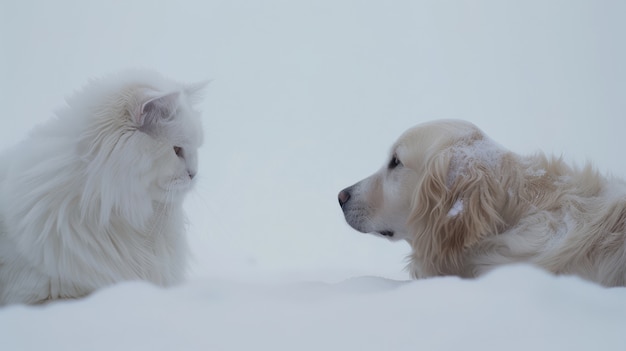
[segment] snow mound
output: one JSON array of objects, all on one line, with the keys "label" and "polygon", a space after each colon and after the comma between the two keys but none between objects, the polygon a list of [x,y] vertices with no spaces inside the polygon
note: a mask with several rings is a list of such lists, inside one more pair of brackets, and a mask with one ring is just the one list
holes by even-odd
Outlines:
[{"label": "snow mound", "polygon": [[480,279],[470,280],[448,277],[414,281],[397,281],[374,277],[359,277],[332,284],[312,282],[261,285],[212,279],[197,279],[177,288],[163,289],[143,283],[126,283],[101,291],[81,300],[59,302],[37,307],[13,306],[0,309],[0,333],[4,350],[253,350],[451,350],[468,349],[495,350],[566,349],[570,350],[619,349],[623,347],[623,333],[626,328],[626,288],[607,289],[572,277],[556,277],[528,266],[512,266],[497,270]]}]

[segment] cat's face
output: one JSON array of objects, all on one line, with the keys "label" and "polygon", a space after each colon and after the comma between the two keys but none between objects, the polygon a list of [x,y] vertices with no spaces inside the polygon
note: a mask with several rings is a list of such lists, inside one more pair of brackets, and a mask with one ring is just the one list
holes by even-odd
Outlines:
[{"label": "cat's face", "polygon": [[195,92],[187,90],[165,93],[145,90],[141,94],[145,98],[138,113],[135,111],[136,122],[139,126],[138,132],[145,134],[148,138],[143,141],[152,151],[154,156],[151,173],[154,178],[152,195],[159,201],[166,202],[177,200],[189,190],[195,182],[198,171],[198,149],[203,141],[203,135],[200,115],[192,106],[191,100]]}]

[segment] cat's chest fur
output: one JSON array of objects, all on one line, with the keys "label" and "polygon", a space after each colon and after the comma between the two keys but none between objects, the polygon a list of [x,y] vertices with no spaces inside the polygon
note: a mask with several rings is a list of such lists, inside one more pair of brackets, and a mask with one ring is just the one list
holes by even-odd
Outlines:
[{"label": "cat's chest fur", "polygon": [[[108,227],[94,227],[77,216],[73,220],[69,220],[65,228],[59,228],[62,236],[63,243],[54,238],[31,243],[22,248],[4,244],[0,251],[3,260],[0,272],[0,281],[3,285],[0,290],[3,303],[21,302],[34,303],[52,299],[81,297],[99,288],[123,281],[147,281],[162,286],[167,286],[181,282],[185,273],[187,252],[183,214],[160,211],[158,216],[151,218],[145,231],[130,227],[122,218],[112,217]],[[15,280],[11,277],[28,278]],[[80,239],[87,237],[91,240]]]}]

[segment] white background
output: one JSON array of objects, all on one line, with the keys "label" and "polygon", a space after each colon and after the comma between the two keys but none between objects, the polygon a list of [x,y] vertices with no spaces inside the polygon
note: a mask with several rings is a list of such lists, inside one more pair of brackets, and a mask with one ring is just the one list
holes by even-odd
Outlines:
[{"label": "white background", "polygon": [[[2,1],[0,7],[0,104],[1,108],[0,147],[4,148],[23,138],[31,127],[50,118],[66,97],[90,79],[131,67],[152,68],[171,78],[186,82],[213,79],[201,104],[207,141],[201,150],[199,184],[187,201],[194,260],[191,281],[210,286],[212,279],[242,282],[300,281],[339,282],[352,277],[376,276],[400,280],[409,278],[404,268],[408,245],[358,233],[345,224],[336,199],[338,191],[367,176],[385,163],[388,149],[402,131],[418,123],[439,118],[458,118],[472,121],[500,144],[518,153],[544,152],[564,155],[567,160],[581,164],[590,160],[603,172],[626,177],[624,157],[626,121],[626,1],[340,1],[110,1],[96,2],[59,0],[55,1]],[[442,280],[441,292],[468,288],[470,283]],[[28,310],[33,320],[42,320],[34,311]],[[229,309],[224,315],[239,315]]]}]

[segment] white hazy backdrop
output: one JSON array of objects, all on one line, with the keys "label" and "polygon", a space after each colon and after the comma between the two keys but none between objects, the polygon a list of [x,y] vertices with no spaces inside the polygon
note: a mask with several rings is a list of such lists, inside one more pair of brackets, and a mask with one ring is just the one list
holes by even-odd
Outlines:
[{"label": "white hazy backdrop", "polygon": [[[503,146],[521,154],[541,151],[558,154],[579,165],[591,160],[601,171],[625,178],[626,86],[626,2],[617,0],[439,1],[146,1],[0,1],[0,104],[1,108],[0,149],[16,143],[36,124],[49,119],[66,98],[92,78],[131,67],[152,68],[171,78],[185,82],[212,79],[200,108],[203,112],[206,137],[201,152],[198,185],[186,202],[190,222],[189,233],[194,259],[188,290],[221,282],[314,282],[337,283],[354,277],[373,276],[376,287],[387,279],[408,280],[404,265],[409,246],[358,233],[345,224],[337,202],[337,192],[372,173],[385,163],[389,147],[406,128],[432,119],[455,118],[472,121]],[[589,340],[620,340],[610,331],[626,329],[626,314],[609,317],[616,329],[604,328],[602,312],[620,301],[619,311],[626,311],[626,292],[609,290],[616,299],[608,299],[608,291],[573,280],[551,280],[541,273],[511,272],[512,276],[557,286],[524,300],[521,309],[548,306],[557,293],[568,295],[570,286],[595,293],[556,310],[540,326],[563,323],[558,313],[594,301],[611,301],[594,312],[589,324],[598,328]],[[91,300],[66,304],[85,318],[105,318],[106,310],[141,300],[144,290],[130,285]],[[39,328],[50,328],[41,320],[63,320],[71,327],[62,304],[46,309],[11,308],[0,325],[13,325],[11,335],[0,336],[19,345],[18,325],[26,329],[37,319]],[[499,274],[483,285],[451,279],[424,283],[436,293],[419,295],[420,282],[412,283],[416,298],[442,297],[434,302],[443,306],[451,291],[486,289],[501,280],[500,291],[511,284],[523,290],[526,285]],[[219,334],[224,343],[176,342],[155,343],[162,348],[199,348],[228,349],[228,336],[245,339],[248,327],[263,328],[265,323],[247,321],[241,329]],[[378,343],[360,345],[359,349],[421,349],[420,342],[446,336],[442,329],[402,345],[392,333]],[[411,315],[419,316],[419,303],[404,289],[399,296],[411,314],[403,314],[399,323],[390,312],[374,324],[410,326]],[[375,316],[385,298],[378,295],[360,306],[353,301],[325,305],[320,311],[372,308]],[[477,320],[443,310],[426,316],[438,315],[443,329],[448,315],[464,334],[470,335],[463,318],[471,325]],[[245,319],[247,312],[225,307],[215,318]],[[277,348],[314,350],[313,344],[300,345],[294,336]],[[180,289],[166,301],[157,299],[156,306],[177,306],[169,301],[189,296]],[[291,332],[289,308],[272,300]],[[124,333],[134,349],[155,348]],[[333,320],[312,318],[306,325],[315,335],[315,327]],[[519,317],[525,325],[543,317],[540,312]],[[144,319],[122,319],[134,327],[150,321],[150,315]],[[491,304],[495,316],[502,306],[516,302],[500,299],[500,307]],[[264,314],[264,298],[250,310]],[[269,348],[266,338],[248,348]],[[206,337],[197,321],[192,322],[199,338]],[[173,318],[184,325],[185,313],[178,311]],[[356,327],[364,324],[360,313],[351,320]],[[580,344],[580,333],[572,348],[603,344]],[[304,320],[310,306],[299,306]],[[449,348],[471,347],[461,341]],[[349,337],[357,337],[356,329],[347,329]],[[355,349],[345,341],[340,349]],[[36,338],[37,328],[25,333]],[[241,294],[247,288],[232,288]],[[517,339],[528,341],[522,332]]]}]

